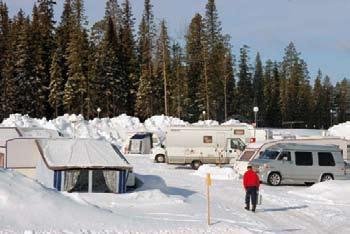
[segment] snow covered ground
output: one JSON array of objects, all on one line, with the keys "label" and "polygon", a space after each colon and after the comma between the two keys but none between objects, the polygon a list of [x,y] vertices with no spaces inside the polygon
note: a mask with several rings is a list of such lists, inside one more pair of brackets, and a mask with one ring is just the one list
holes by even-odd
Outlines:
[{"label": "snow covered ground", "polygon": [[211,170],[213,181],[211,189],[211,199],[212,225],[208,226],[206,222],[206,198],[205,179],[197,175],[205,172],[194,173],[189,167],[152,163],[147,156],[138,155],[126,156],[134,166],[134,170],[142,181],[143,185],[130,193],[124,194],[74,194],[62,193],[47,189],[33,181],[12,171],[0,171],[0,229],[4,232],[22,232],[26,230],[35,233],[183,233],[336,233],[350,233],[350,227],[347,222],[350,218],[350,181],[333,181],[315,185],[311,187],[301,186],[286,186],[274,187],[262,185],[263,204],[258,206],[256,214],[243,209],[244,193],[240,179],[230,177],[226,168],[203,167],[203,171]]},{"label": "snow covered ground", "polygon": [[[0,233],[141,233],[313,233],[350,233],[350,181],[335,181],[320,183],[310,187],[300,186],[286,186],[274,187],[262,185],[263,204],[258,207],[256,214],[244,210],[244,193],[241,180],[231,168],[226,167],[220,168],[209,165],[202,166],[198,171],[193,171],[189,167],[154,163],[145,155],[127,155],[127,159],[134,166],[134,170],[143,185],[126,194],[77,194],[61,193],[44,187],[36,182],[13,171],[0,170]],[[69,115],[64,115],[53,120],[35,119],[20,115],[12,115],[4,121],[2,126],[41,127],[58,130],[67,136],[86,138],[102,138],[122,148],[130,132],[141,131],[156,131],[160,137],[164,137],[164,129],[170,125],[186,125],[190,124],[179,119],[163,116],[155,116],[142,123],[136,118],[124,115],[113,118],[97,119],[86,121],[80,116],[74,116],[79,120],[73,124]],[[209,227],[206,223],[206,199],[205,176],[208,172],[212,175],[213,183],[211,190],[211,204],[212,222]],[[346,135],[350,138],[350,131],[346,130],[350,124],[330,129],[329,133],[336,135]],[[217,125],[216,121],[205,121],[196,124]],[[234,119],[228,123],[238,123]],[[301,129],[298,134],[305,134]],[[281,134],[288,134],[282,130]]]}]

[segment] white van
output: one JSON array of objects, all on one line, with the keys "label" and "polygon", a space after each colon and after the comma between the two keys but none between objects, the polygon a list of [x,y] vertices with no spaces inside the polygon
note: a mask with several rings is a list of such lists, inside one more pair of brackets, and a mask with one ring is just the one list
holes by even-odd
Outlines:
[{"label": "white van", "polygon": [[201,164],[209,163],[216,164],[225,164],[229,163],[231,159],[236,159],[238,156],[244,149],[247,143],[255,141],[254,134],[254,129],[249,125],[240,124],[242,125],[228,126],[209,126],[173,127],[168,128],[166,132],[165,148],[155,148],[152,152],[152,160],[159,162],[166,162],[170,164],[189,164],[196,170]]},{"label": "white van", "polygon": [[291,143],[285,143],[283,144],[278,144],[267,148],[259,158],[252,161],[250,163],[260,176],[260,180],[274,186],[279,185],[282,183],[313,183],[336,179],[350,179],[347,170],[346,164],[342,156],[340,148],[334,145],[310,145]]}]

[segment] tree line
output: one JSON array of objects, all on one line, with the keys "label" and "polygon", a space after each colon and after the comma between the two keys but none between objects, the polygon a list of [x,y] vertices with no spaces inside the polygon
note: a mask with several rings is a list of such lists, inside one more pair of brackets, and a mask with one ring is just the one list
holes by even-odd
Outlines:
[{"label": "tree line", "polygon": [[12,113],[28,114],[33,117],[53,117],[68,113],[80,113],[86,118],[97,117],[97,107],[101,108],[101,117],[110,117],[125,113],[144,119],[153,115],[162,114],[178,117],[191,122],[201,119],[215,119],[222,122],[232,117],[249,123],[254,120],[253,106],[259,107],[258,118],[258,125],[271,127],[292,126],[315,128],[328,128],[331,122],[342,122],[348,120],[349,100],[349,82],[345,79],[333,86],[329,77],[320,71],[312,84],[306,63],[292,42],[286,47],[282,61],[262,61],[258,52],[252,65],[248,46],[243,46],[237,56],[233,56],[230,36],[223,33],[217,9],[214,0],[208,0],[204,16],[198,13],[194,15],[184,36],[184,44],[169,37],[167,21],[156,22],[151,1],[144,0],[144,11],[138,29],[135,28],[135,20],[129,0],[106,0],[105,17],[89,28],[83,0],[65,0],[63,11],[59,22],[54,21],[55,0],[37,0],[30,15],[26,15],[21,9],[12,19],[8,14],[8,9],[5,3],[0,0],[0,96],[1,119],[5,118]]}]

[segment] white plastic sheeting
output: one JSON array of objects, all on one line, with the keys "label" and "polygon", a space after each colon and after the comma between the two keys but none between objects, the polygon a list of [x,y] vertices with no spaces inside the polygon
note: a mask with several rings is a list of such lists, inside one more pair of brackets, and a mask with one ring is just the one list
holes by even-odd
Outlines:
[{"label": "white plastic sheeting", "polygon": [[48,166],[53,169],[80,168],[104,168],[127,169],[133,169],[129,164],[117,150],[113,148],[111,144],[103,140],[81,139],[38,139],[37,141],[42,151],[43,157]]}]

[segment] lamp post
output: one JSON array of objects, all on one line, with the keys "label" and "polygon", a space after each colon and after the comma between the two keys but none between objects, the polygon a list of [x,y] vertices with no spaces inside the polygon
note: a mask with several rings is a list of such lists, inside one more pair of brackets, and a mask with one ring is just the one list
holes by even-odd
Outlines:
[{"label": "lamp post", "polygon": [[99,106],[97,109],[98,117],[98,119],[101,111],[101,108]]},{"label": "lamp post", "polygon": [[76,115],[74,114],[70,116],[69,115],[69,120],[72,124],[73,130],[73,138],[75,138],[75,124],[78,120]]},{"label": "lamp post", "polygon": [[333,113],[334,113],[332,109],[330,109],[330,128],[332,126],[333,122]]},{"label": "lamp post", "polygon": [[254,135],[254,139],[256,136],[256,129],[258,125],[257,122],[257,114],[259,110],[260,109],[256,106],[254,107],[253,108],[255,122]]},{"label": "lamp post", "polygon": [[203,121],[205,121],[206,117],[205,114],[206,116],[206,111],[203,111],[202,113],[203,117]]}]

